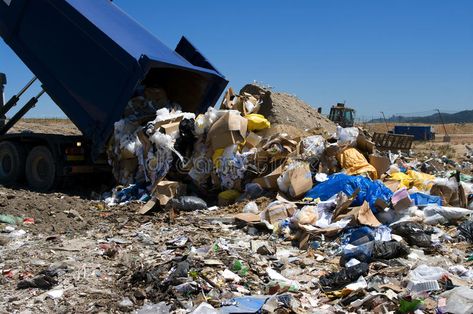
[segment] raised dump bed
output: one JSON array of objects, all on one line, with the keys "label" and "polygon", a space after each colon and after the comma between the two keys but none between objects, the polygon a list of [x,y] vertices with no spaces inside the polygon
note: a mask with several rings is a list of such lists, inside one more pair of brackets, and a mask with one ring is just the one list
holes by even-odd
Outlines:
[{"label": "raised dump bed", "polygon": [[137,86],[143,82],[164,87],[170,99],[182,105],[186,111],[202,112],[217,101],[228,82],[192,45],[187,39],[183,38],[174,51],[169,48],[109,0],[0,0],[0,35],[4,40],[41,82],[46,92],[81,131],[93,144],[95,155],[101,150],[113,129],[113,125],[121,116],[128,101],[132,96]]}]

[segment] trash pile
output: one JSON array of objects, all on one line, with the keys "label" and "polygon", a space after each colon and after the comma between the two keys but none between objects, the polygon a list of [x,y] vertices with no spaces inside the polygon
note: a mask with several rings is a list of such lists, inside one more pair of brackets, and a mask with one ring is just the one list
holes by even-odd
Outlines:
[{"label": "trash pile", "polygon": [[[296,137],[286,133],[272,132],[270,123],[263,114],[267,95],[258,90],[253,94],[243,91],[238,95],[230,88],[225,94],[220,109],[210,108],[203,114],[188,113],[167,98],[164,90],[147,88],[142,96],[130,100],[125,118],[116,123],[114,136],[109,146],[109,156],[117,181],[123,184],[105,201],[110,205],[139,200],[147,203],[139,210],[142,214],[161,209],[169,210],[170,218],[185,212],[219,208],[243,204],[230,220],[252,236],[269,235],[273,243],[248,239],[250,252],[261,255],[256,265],[246,264],[224,239],[205,249],[192,247],[181,255],[186,257],[166,271],[166,277],[159,269],[159,282],[171,283],[175,290],[172,295],[180,300],[181,306],[196,313],[223,313],[272,311],[282,306],[295,312],[318,309],[318,302],[310,296],[310,290],[316,290],[319,297],[328,298],[331,310],[388,312],[397,310],[404,313],[420,309],[436,309],[441,312],[458,312],[457,298],[466,298],[471,306],[473,290],[468,289],[473,277],[471,268],[439,261],[445,252],[444,244],[473,240],[473,221],[467,220],[473,209],[473,189],[472,176],[460,171],[472,171],[467,161],[462,164],[437,156],[421,160],[407,153],[378,152],[368,133],[358,128],[337,128],[334,134],[318,127],[308,131],[308,136]],[[276,243],[287,242],[317,261],[338,259],[338,267],[329,267],[332,271],[312,269],[310,277],[301,280],[290,264],[302,262],[291,254],[283,259]],[[164,293],[162,286],[142,274],[135,274],[131,283],[143,283]],[[270,200],[263,208],[254,202],[262,198]],[[308,299],[303,305],[294,298],[302,294]],[[203,289],[206,299],[195,300]],[[429,255],[439,258],[433,267]],[[257,285],[256,291],[248,288]]]}]

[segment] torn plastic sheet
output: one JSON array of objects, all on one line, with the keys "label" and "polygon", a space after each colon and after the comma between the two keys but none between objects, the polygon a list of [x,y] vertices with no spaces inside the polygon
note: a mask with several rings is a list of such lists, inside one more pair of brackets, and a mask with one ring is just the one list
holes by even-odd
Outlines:
[{"label": "torn plastic sheet", "polygon": [[321,228],[338,228],[343,229],[351,222],[351,218],[347,217],[340,220],[336,222],[333,222],[333,212],[329,209],[335,207],[335,200],[330,200],[332,201],[320,202],[317,206],[317,220],[314,226]]},{"label": "torn plastic sheet", "polygon": [[270,297],[271,296],[250,296],[246,297],[240,297],[234,298],[224,302],[219,310],[219,313],[224,314],[250,313],[260,313],[263,306]]},{"label": "torn plastic sheet", "polygon": [[361,176],[351,176],[341,173],[338,174],[330,175],[328,180],[317,185],[306,193],[305,197],[314,199],[319,198],[323,201],[328,200],[340,192],[343,192],[347,195],[352,195],[358,188],[359,190],[351,206],[361,206],[366,201],[368,202],[372,211],[376,214],[377,210],[375,203],[379,199],[389,204],[391,198],[394,193],[386,187],[381,181],[377,180],[373,181],[368,178]]}]

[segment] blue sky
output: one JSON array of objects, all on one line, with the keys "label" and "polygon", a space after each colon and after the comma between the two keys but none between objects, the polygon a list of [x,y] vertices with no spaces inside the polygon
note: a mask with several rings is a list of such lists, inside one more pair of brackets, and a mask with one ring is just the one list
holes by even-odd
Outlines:
[{"label": "blue sky", "polygon": [[[114,0],[116,4],[147,28],[170,47],[174,47],[182,34],[188,37],[230,81],[229,85],[238,89],[248,82],[259,81],[300,97],[315,107],[323,106],[325,113],[336,101],[346,101],[348,105],[356,108],[359,116],[378,117],[381,110],[387,114],[419,112],[438,108],[450,111],[473,109],[473,1],[407,0],[388,1],[370,0],[325,0],[241,0],[237,1],[193,0]],[[18,90],[32,75],[7,46],[0,41],[0,71],[8,73],[7,97]],[[28,116],[40,117],[64,115],[46,96]]]}]

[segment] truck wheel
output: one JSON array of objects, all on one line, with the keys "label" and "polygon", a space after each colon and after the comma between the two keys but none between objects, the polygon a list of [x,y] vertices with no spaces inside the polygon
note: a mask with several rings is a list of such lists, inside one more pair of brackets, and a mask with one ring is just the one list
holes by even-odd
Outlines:
[{"label": "truck wheel", "polygon": [[21,180],[24,174],[25,156],[25,149],[20,144],[8,141],[0,142],[0,184],[6,185],[10,185],[16,183]]},{"label": "truck wheel", "polygon": [[54,186],[55,182],[56,167],[54,159],[52,154],[50,150],[45,146],[35,146],[30,152],[26,160],[26,165],[25,170],[27,182],[32,189],[37,191],[44,192],[48,191]]}]

